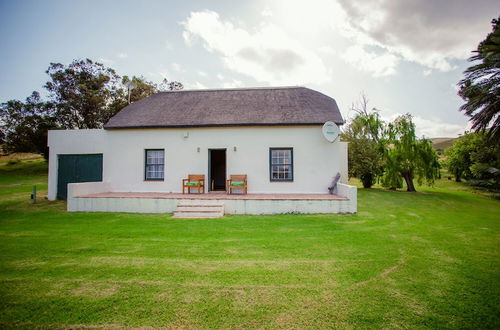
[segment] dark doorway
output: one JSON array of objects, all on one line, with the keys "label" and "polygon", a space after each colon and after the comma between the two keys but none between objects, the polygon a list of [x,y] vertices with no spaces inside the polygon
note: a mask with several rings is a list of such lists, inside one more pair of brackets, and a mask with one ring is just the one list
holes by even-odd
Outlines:
[{"label": "dark doorway", "polygon": [[209,191],[225,191],[226,177],[226,149],[209,149]]}]

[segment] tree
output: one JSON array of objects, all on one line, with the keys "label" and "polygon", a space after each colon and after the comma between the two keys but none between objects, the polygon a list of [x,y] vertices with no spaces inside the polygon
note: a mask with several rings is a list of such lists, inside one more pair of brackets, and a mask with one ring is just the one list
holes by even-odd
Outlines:
[{"label": "tree", "polygon": [[342,135],[343,140],[349,142],[348,154],[349,172],[349,177],[356,177],[360,179],[364,188],[369,188],[375,183],[377,178],[383,173],[382,160],[382,153],[380,152],[380,148],[377,142],[373,140],[368,136],[363,136],[364,127],[360,116],[357,116],[351,123]]},{"label": "tree", "polygon": [[[133,76],[130,78],[127,76],[123,76],[120,84],[113,95],[113,100],[109,106],[110,111],[107,112],[109,116],[103,123],[104,124],[110,118],[119,111],[129,104],[129,99],[131,104],[132,103],[152,95],[159,92],[179,90],[183,89],[182,83],[175,81],[169,82],[165,79],[158,85],[141,76],[139,77]],[[129,87],[131,82],[134,87]],[[130,98],[128,97],[130,92]]]},{"label": "tree", "polygon": [[[157,85],[152,82],[148,81],[143,77],[139,77],[133,76],[130,78],[127,76],[122,76],[121,82],[119,86],[113,94],[113,100],[109,106],[108,117],[104,118],[103,124],[107,122],[112,116],[129,104],[129,99],[131,104],[134,102],[152,95],[159,91]],[[132,82],[133,87],[129,86]],[[130,98],[128,97],[130,92]]]},{"label": "tree", "polygon": [[124,84],[133,80],[135,88],[131,89],[130,101],[134,102],[160,91],[183,89],[183,85],[179,82],[166,80],[159,86],[141,77],[118,76],[113,69],[106,67],[102,64],[87,60],[75,60],[68,65],[52,62],[46,72],[51,79],[43,86],[50,92],[48,101],[42,101],[39,94],[35,92],[23,102],[16,100],[11,100],[2,104],[0,110],[0,143],[6,152],[39,152],[47,156],[47,130],[55,128],[72,129],[101,128],[115,114],[128,104],[128,90]]},{"label": "tree", "polygon": [[472,129],[476,131],[488,131],[491,138],[497,145],[500,140],[500,118],[499,114],[500,108],[500,17],[492,20],[493,30],[483,41],[479,43],[477,50],[473,52],[477,54],[473,56],[468,61],[481,61],[480,63],[469,67],[464,73],[466,77],[459,82],[459,95],[467,102],[459,108],[469,116],[472,123]]},{"label": "tree", "polygon": [[116,92],[119,87],[119,77],[112,68],[107,68],[102,64],[94,62],[89,59],[84,60],[76,60],[67,66],[59,63],[51,63],[46,73],[48,74],[51,80],[46,83],[44,87],[49,91],[50,101],[54,106],[56,110],[55,116],[60,126],[66,129],[85,128],[101,128],[105,122],[109,119],[112,114],[108,105],[112,103],[116,97]]},{"label": "tree", "polygon": [[369,188],[375,183],[377,179],[383,172],[382,160],[383,154],[383,148],[380,142],[380,138],[383,128],[383,123],[379,117],[378,112],[374,111],[368,111],[368,100],[363,93],[361,99],[357,104],[353,104],[351,108],[357,114],[346,129],[342,134],[342,139],[349,142],[348,154],[349,172],[349,177],[356,177],[360,179],[364,188]]},{"label": "tree", "polygon": [[177,81],[172,81],[170,82],[166,79],[164,79],[160,85],[158,91],[171,91],[182,90],[184,87],[182,83]]},{"label": "tree", "polygon": [[446,165],[449,171],[454,175],[457,182],[460,182],[462,178],[470,181],[473,185],[477,185],[495,188],[499,188],[500,170],[500,146],[497,144],[491,144],[484,133],[468,133],[456,140],[451,147],[446,150],[446,157],[447,155]]},{"label": "tree", "polygon": [[0,105],[0,120],[2,124],[0,130],[3,137],[3,147],[5,152],[30,152],[43,154],[46,159],[48,159],[47,132],[50,129],[54,129],[58,127],[55,119],[53,115],[54,110],[49,103],[42,102],[38,92],[33,92],[31,96],[27,98],[25,103],[17,100],[11,100]]},{"label": "tree", "polygon": [[388,124],[385,132],[386,140],[384,151],[385,171],[382,181],[383,185],[392,189],[401,188],[403,178],[407,186],[407,191],[415,192],[416,190],[412,180],[417,177],[417,181],[420,185],[425,180],[428,184],[432,184],[439,175],[439,168],[438,155],[432,146],[432,142],[427,139],[417,139],[415,133],[415,126],[409,113],[398,117],[393,122]]},{"label": "tree", "polygon": [[467,179],[473,177],[470,168],[473,163],[471,156],[478,148],[480,138],[479,134],[469,133],[455,140],[452,146],[445,150],[446,161],[445,163],[447,168],[455,177],[456,182],[461,182],[462,178]]},{"label": "tree", "polygon": [[484,138],[483,137],[482,142],[477,151],[472,153],[471,157],[473,164],[469,167],[472,173],[473,179],[470,183],[473,185],[485,187],[485,188],[500,189],[500,144],[494,144]]}]

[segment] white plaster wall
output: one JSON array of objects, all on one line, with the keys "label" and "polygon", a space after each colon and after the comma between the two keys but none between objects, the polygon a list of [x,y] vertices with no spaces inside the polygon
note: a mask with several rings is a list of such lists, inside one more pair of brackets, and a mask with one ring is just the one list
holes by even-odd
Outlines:
[{"label": "white plaster wall", "polygon": [[[111,182],[114,191],[161,192],[181,192],[181,180],[189,174],[205,174],[208,181],[208,149],[227,148],[227,174],[248,174],[248,193],[326,193],[333,176],[338,172],[342,173],[340,182],[347,182],[347,143],[338,141],[330,144],[322,135],[321,126],[292,127],[253,127],[166,129],[106,130],[69,130],[49,131],[50,162],[49,171],[49,199],[55,199],[57,186],[57,154],[68,154],[103,153],[103,181]],[[270,147],[293,147],[294,169],[294,182],[271,182],[269,178],[269,151]],[[165,181],[144,181],[144,149],[165,149]],[[184,133],[189,135],[186,139]]]},{"label": "white plaster wall", "polygon": [[349,185],[342,183],[338,183],[337,186],[337,195],[345,197],[350,201],[345,205],[346,209],[343,210],[343,212],[350,213],[356,213],[357,211],[357,188],[358,187]]}]

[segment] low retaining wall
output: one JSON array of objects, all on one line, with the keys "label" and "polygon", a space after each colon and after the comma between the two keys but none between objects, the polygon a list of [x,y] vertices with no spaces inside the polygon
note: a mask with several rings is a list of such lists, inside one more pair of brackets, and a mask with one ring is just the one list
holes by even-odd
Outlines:
[{"label": "low retaining wall", "polygon": [[100,193],[110,191],[112,191],[112,185],[108,182],[86,182],[84,183],[69,183],[67,191],[67,211],[71,212],[74,211],[88,211],[81,209],[81,199],[76,196],[81,196],[96,193]]},{"label": "low retaining wall", "polygon": [[[203,202],[207,204],[224,204],[225,214],[275,214],[298,213],[355,213],[350,200],[240,200],[230,200],[226,199],[222,200],[213,199],[213,200]],[[173,213],[179,203],[187,204],[195,202],[201,204],[200,200],[186,199],[142,198],[107,198],[85,197],[76,197],[71,202],[71,207],[68,199],[68,211],[101,212],[119,212],[142,213]]]},{"label": "low retaining wall", "polygon": [[173,213],[179,201],[178,199],[150,198],[106,198],[84,197],[77,197],[72,200],[71,208],[68,198],[68,211],[99,212],[116,212],[139,213]]},{"label": "low retaining wall", "polygon": [[146,198],[132,197],[77,197],[111,191],[111,184],[104,182],[94,182],[90,183],[76,183],[68,185],[68,211],[99,212],[157,213],[173,213],[179,203],[187,204],[192,203],[207,203],[224,204],[226,214],[252,214],[256,215],[263,214],[310,213],[357,213],[357,188],[349,185],[339,184],[337,195],[345,197],[347,199],[288,199],[284,198],[278,199],[209,199],[211,200],[176,198],[160,198],[150,197]]},{"label": "low retaining wall", "polygon": [[347,213],[356,213],[357,211],[357,187],[341,183],[337,183],[337,195],[344,197],[346,197],[349,201],[348,209]]}]

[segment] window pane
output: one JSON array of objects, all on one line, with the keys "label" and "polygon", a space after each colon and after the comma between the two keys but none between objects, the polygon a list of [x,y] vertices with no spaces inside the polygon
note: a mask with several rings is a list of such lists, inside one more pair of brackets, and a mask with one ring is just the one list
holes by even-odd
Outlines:
[{"label": "window pane", "polygon": [[145,168],[146,174],[146,180],[151,179],[164,179],[164,150],[146,150],[146,161]]},{"label": "window pane", "polygon": [[291,179],[291,170],[290,166],[286,165],[288,166],[283,166],[284,176],[285,179]]},{"label": "window pane", "polygon": [[291,162],[290,151],[286,150],[288,151],[284,152],[284,159],[283,164],[291,164]]},{"label": "window pane", "polygon": [[163,164],[164,162],[164,151],[160,150],[148,150],[147,153],[147,164]]},{"label": "window pane", "polygon": [[293,180],[293,166],[292,159],[293,155],[293,151],[290,147],[290,149],[271,149],[270,156],[270,174],[271,180]]},{"label": "window pane", "polygon": [[277,179],[278,177],[278,167],[276,166],[272,166],[272,177],[273,179]]}]

